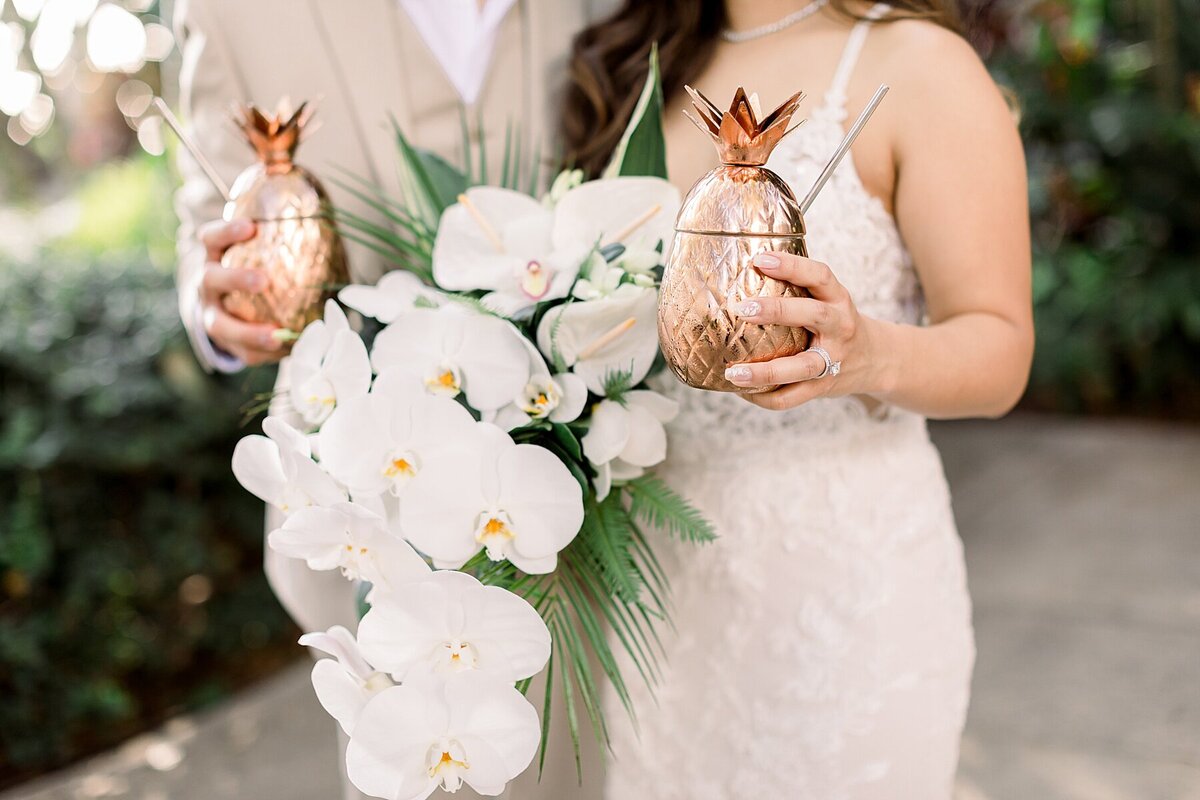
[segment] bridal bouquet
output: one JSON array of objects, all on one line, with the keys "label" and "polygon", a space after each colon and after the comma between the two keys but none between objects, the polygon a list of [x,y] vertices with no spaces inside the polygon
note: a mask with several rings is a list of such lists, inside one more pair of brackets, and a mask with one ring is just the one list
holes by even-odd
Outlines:
[{"label": "bridal bouquet", "polygon": [[[542,198],[535,197],[536,167],[523,174],[510,135],[498,185],[488,185],[483,151],[462,170],[415,148],[397,131],[405,198],[398,202],[363,184],[347,187],[394,223],[386,229],[354,216],[341,219],[347,234],[400,265],[373,286],[347,285],[294,343],[288,399],[293,415],[266,417],[263,436],[247,436],[233,452],[233,471],[244,486],[287,516],[267,541],[279,553],[361,583],[364,610],[357,638],[342,627],[306,634],[300,642],[334,656],[314,665],[313,682],[320,701],[350,737],[347,760],[350,779],[365,793],[386,798],[424,798],[438,787],[455,792],[464,782],[484,795],[496,795],[544,749],[553,694],[560,694],[578,756],[580,705],[602,744],[607,736],[593,660],[632,715],[624,676],[610,642],[616,643],[645,681],[655,680],[656,626],[666,618],[664,577],[654,555],[651,530],[702,543],[714,535],[702,516],[651,473],[668,451],[664,425],[677,412],[673,401],[646,388],[645,380],[658,361],[656,302],[664,249],[680,200],[664,174],[657,68],[652,69],[633,120],[605,177],[584,183],[580,172],[563,171]],[[542,718],[524,695],[532,676],[547,670]],[[369,319],[362,332],[353,329],[341,305]]]}]

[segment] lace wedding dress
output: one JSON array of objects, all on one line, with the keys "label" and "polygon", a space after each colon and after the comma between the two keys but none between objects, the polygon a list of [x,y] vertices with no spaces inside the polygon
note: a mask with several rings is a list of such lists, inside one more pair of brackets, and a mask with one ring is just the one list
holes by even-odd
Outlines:
[{"label": "lace wedding dress", "polygon": [[[673,426],[671,455],[660,475],[702,509],[721,534],[713,545],[660,547],[673,590],[674,631],[665,635],[664,675],[653,695],[632,672],[630,684],[639,731],[621,720],[625,712],[615,696],[605,697],[615,747],[606,772],[605,797],[611,800],[859,800],[950,799],[974,656],[964,563],[940,460],[921,416],[887,406],[871,414],[857,398],[818,400],[784,413],[763,410],[729,394],[703,392],[672,384],[682,410]],[[845,160],[812,208],[807,219],[811,256],[830,264],[865,316],[918,324],[924,312],[920,287],[892,216],[864,188],[849,158]],[[865,21],[854,28],[832,86],[820,108],[776,150],[769,165],[803,195],[843,136],[847,81],[870,25]]]}]

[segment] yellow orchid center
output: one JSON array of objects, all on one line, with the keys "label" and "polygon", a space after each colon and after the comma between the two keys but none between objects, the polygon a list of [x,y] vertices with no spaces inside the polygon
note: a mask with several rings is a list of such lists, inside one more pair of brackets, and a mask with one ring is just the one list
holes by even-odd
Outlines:
[{"label": "yellow orchid center", "polygon": [[562,399],[562,394],[557,384],[548,377],[533,379],[527,384],[518,400],[518,406],[533,419],[543,419],[549,416],[558,406]]},{"label": "yellow orchid center", "polygon": [[454,672],[468,670],[476,668],[478,661],[478,655],[476,650],[470,643],[455,639],[443,643],[444,655],[444,660],[441,665],[444,670]]},{"label": "yellow orchid center", "polygon": [[458,370],[451,365],[441,365],[425,378],[424,382],[427,389],[431,394],[449,397],[456,397],[461,390],[462,379]]},{"label": "yellow orchid center", "polygon": [[397,449],[385,457],[381,470],[384,478],[390,482],[390,489],[393,494],[397,494],[404,485],[417,474],[420,468],[420,462],[417,456],[410,451]]},{"label": "yellow orchid center", "polygon": [[463,776],[470,768],[465,756],[465,752],[461,744],[456,741],[450,740],[437,744],[430,748],[426,759],[428,774],[430,778],[440,782],[443,789],[449,792],[455,792],[463,785]]}]

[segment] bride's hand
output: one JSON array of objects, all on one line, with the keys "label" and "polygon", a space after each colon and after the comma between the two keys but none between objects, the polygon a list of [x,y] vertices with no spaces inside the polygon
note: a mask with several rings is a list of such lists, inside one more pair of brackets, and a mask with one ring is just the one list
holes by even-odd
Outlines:
[{"label": "bride's hand", "polygon": [[760,363],[730,364],[724,375],[731,383],[743,387],[780,385],[775,391],[744,396],[749,402],[773,410],[790,409],[818,397],[869,393],[878,389],[873,380],[878,371],[872,351],[870,321],[860,315],[852,298],[827,265],[811,259],[784,253],[770,252],[757,255],[753,263],[764,275],[803,287],[812,297],[800,298],[763,297],[746,300],[730,310],[748,322],[803,327],[814,333],[810,347],[822,347],[834,363],[843,363],[837,375],[827,373],[825,358],[813,350]]}]

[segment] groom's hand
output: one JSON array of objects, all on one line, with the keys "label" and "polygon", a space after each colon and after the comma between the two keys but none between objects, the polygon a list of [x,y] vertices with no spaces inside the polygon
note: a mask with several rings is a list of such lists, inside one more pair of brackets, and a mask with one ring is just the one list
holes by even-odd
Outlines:
[{"label": "groom's hand", "polygon": [[278,361],[285,353],[282,343],[273,336],[277,326],[267,323],[254,323],[237,318],[226,311],[223,302],[225,295],[238,291],[256,293],[266,289],[266,277],[258,270],[225,268],[220,263],[224,252],[234,244],[251,239],[255,233],[254,223],[248,220],[223,221],[217,220],[202,226],[199,231],[199,238],[206,248],[206,260],[199,287],[204,329],[214,345],[250,366]]}]

